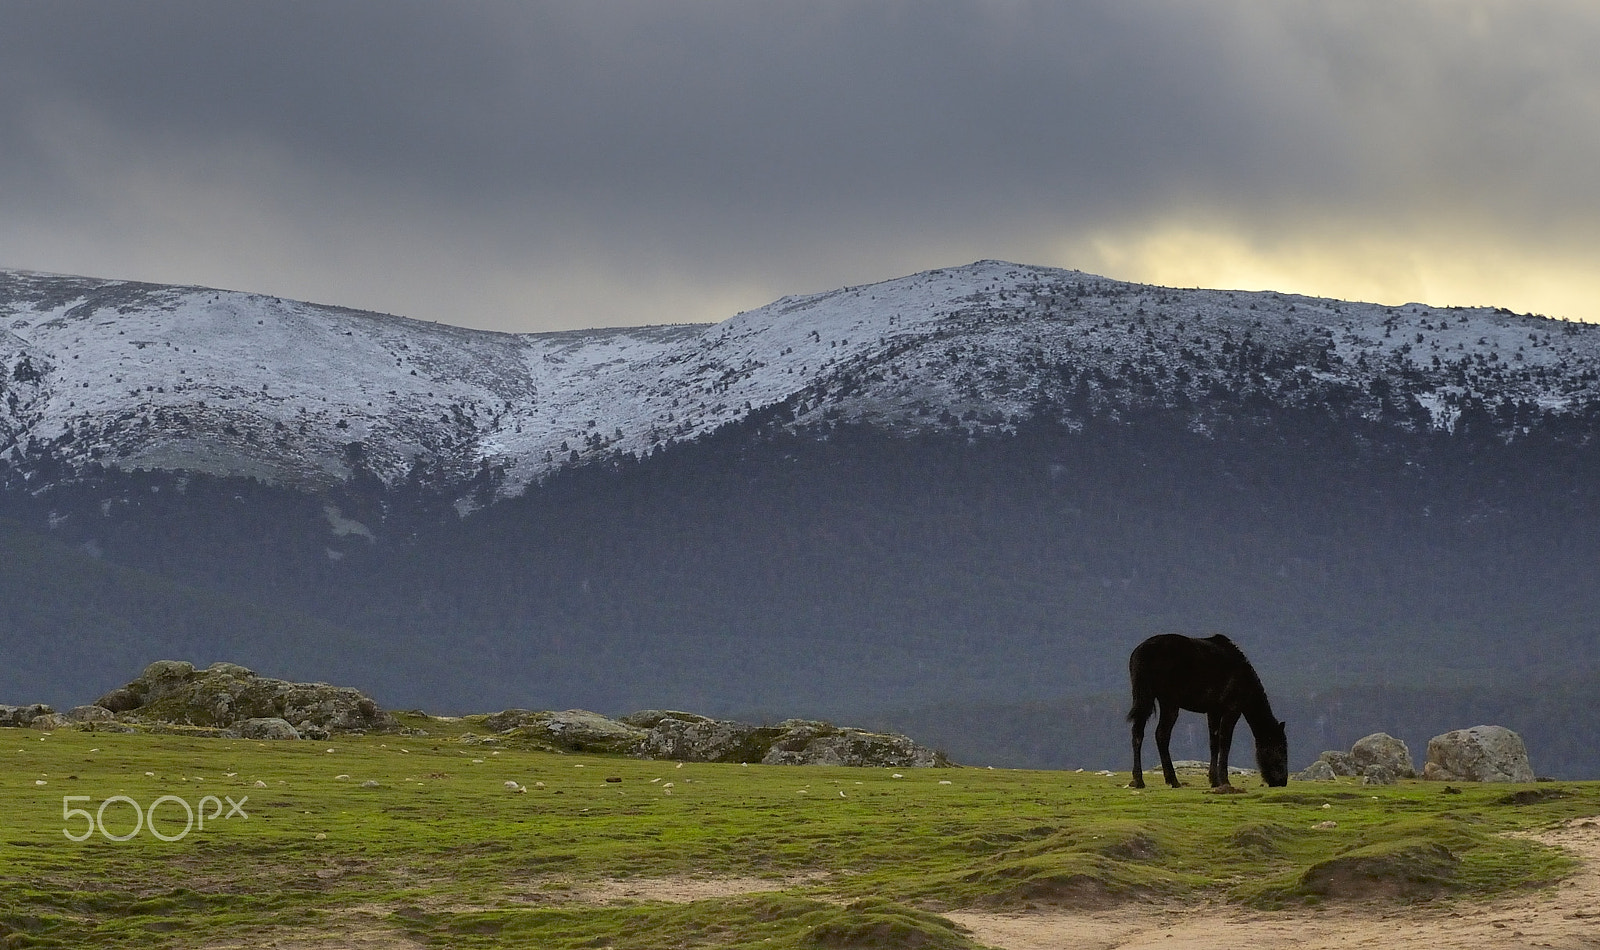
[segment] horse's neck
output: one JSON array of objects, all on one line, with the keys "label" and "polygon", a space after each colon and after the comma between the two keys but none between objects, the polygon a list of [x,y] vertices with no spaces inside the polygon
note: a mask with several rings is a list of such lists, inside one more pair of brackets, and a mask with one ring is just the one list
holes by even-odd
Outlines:
[{"label": "horse's neck", "polygon": [[1262,730],[1276,725],[1277,719],[1263,689],[1258,696],[1253,697],[1243,706],[1242,713],[1253,734],[1260,734]]}]

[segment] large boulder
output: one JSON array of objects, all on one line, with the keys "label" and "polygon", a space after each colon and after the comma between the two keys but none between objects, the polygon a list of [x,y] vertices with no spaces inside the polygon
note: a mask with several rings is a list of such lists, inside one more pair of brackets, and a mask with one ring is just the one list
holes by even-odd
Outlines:
[{"label": "large boulder", "polygon": [[395,730],[399,725],[395,718],[358,690],[321,683],[299,683],[261,676],[238,664],[216,663],[201,671],[184,661],[156,661],[127,686],[107,694],[97,704],[121,712],[128,719],[226,729],[250,719],[283,719],[303,735]]},{"label": "large boulder", "polygon": [[1533,782],[1536,777],[1531,767],[1524,742],[1518,734],[1504,727],[1491,725],[1483,725],[1454,731],[1432,738],[1428,745],[1428,757],[1423,777],[1430,780],[1448,781]]},{"label": "large boulder", "polygon": [[1363,774],[1363,785],[1390,785],[1397,784],[1400,776],[1388,766],[1380,764],[1374,764],[1366,767]]},{"label": "large boulder", "polygon": [[1412,758],[1408,748],[1404,742],[1385,733],[1380,732],[1365,737],[1357,741],[1350,750],[1350,759],[1357,773],[1365,776],[1373,766],[1381,767],[1402,778],[1415,778],[1415,771]]}]

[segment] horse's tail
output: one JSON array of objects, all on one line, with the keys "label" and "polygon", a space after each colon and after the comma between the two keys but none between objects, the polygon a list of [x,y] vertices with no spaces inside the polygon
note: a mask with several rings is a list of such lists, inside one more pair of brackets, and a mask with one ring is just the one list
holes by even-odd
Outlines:
[{"label": "horse's tail", "polygon": [[1141,651],[1147,646],[1142,643],[1131,652],[1129,659],[1129,675],[1133,701],[1126,718],[1130,724],[1148,718],[1155,700],[1149,689]]}]

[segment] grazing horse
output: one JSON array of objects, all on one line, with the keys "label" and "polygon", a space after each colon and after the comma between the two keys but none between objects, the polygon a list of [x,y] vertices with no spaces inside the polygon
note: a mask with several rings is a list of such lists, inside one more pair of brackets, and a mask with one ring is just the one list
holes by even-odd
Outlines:
[{"label": "grazing horse", "polygon": [[1267,786],[1286,786],[1288,756],[1285,723],[1276,720],[1259,677],[1242,652],[1228,637],[1219,634],[1205,639],[1169,634],[1151,637],[1135,647],[1128,662],[1134,703],[1127,717],[1132,724],[1133,788],[1144,788],[1141,754],[1146,722],[1159,702],[1160,713],[1155,736],[1166,783],[1179,788],[1169,749],[1170,736],[1181,708],[1207,714],[1210,743],[1209,779],[1212,787],[1228,785],[1228,758],[1234,730],[1242,715],[1254,735],[1258,765]]}]

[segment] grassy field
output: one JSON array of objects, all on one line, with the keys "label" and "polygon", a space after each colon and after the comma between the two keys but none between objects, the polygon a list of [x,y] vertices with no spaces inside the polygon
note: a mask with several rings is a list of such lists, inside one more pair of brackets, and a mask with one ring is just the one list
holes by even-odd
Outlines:
[{"label": "grassy field", "polygon": [[[899,770],[687,764],[559,754],[463,739],[473,720],[405,719],[430,734],[271,742],[75,731],[0,730],[0,946],[191,947],[258,946],[333,931],[373,942],[440,947],[972,947],[971,941],[939,914],[953,909],[1104,905],[1127,899],[1225,900],[1268,909],[1334,899],[1476,898],[1554,881],[1570,869],[1563,854],[1502,833],[1600,813],[1600,782],[1477,787],[1414,782],[1387,787],[1307,782],[1270,790],[1247,778],[1247,795],[1214,795],[1201,788],[1129,790],[1126,775],[978,769]],[[712,897],[676,901],[627,896],[614,882],[712,882]],[[116,795],[153,810],[154,820],[124,842],[136,819],[133,805]],[[183,803],[208,818],[176,841],[186,824]]]}]

